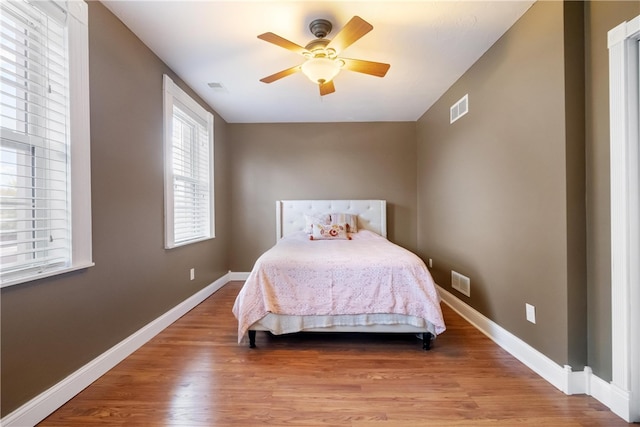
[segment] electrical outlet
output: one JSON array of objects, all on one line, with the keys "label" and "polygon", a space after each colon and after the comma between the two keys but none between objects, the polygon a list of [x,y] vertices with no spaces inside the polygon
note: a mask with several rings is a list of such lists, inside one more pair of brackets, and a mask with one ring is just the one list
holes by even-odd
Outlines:
[{"label": "electrical outlet", "polygon": [[190,271],[190,280],[194,280],[195,278],[195,268],[191,268]]},{"label": "electrical outlet", "polygon": [[530,322],[534,324],[536,323],[535,312],[535,306],[534,306],[527,303],[525,304],[526,310],[526,319]]}]

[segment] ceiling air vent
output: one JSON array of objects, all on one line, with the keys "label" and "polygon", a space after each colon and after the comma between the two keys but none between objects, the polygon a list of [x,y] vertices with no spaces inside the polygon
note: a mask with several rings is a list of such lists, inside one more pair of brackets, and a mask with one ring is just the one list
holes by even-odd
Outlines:
[{"label": "ceiling air vent", "polygon": [[450,123],[453,123],[468,112],[468,94],[466,94],[450,108]]},{"label": "ceiling air vent", "polygon": [[206,84],[212,89],[217,92],[226,92],[226,88],[224,87],[222,83],[218,82],[211,82]]}]

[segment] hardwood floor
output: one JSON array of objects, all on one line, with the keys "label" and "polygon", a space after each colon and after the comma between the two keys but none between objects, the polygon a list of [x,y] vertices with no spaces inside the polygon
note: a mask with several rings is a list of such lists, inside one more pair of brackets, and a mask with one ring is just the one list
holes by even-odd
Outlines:
[{"label": "hardwood floor", "polygon": [[443,304],[448,330],[438,337],[430,351],[424,353],[417,338],[411,335],[343,334],[299,334],[275,337],[258,331],[256,350],[236,343],[237,323],[230,309],[243,282],[231,282],[169,327],[42,422],[40,426],[232,426],[385,426],[389,427],[420,426],[505,426],[528,425],[566,426],[624,426],[628,425],[591,396],[566,396],[508,354]]}]

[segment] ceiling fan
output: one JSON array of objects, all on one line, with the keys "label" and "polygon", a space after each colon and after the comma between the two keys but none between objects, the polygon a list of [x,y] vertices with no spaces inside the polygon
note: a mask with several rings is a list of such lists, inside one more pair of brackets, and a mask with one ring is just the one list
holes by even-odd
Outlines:
[{"label": "ceiling fan", "polygon": [[390,64],[340,57],[341,52],[373,29],[373,26],[358,16],[354,16],[332,40],[324,39],[332,30],[332,23],[325,19],[317,19],[312,21],[309,26],[310,31],[316,38],[303,47],[299,45],[270,32],[259,35],[258,38],[302,55],[307,59],[304,63],[281,71],[261,79],[265,83],[270,83],[295,73],[301,71],[314,83],[318,84],[321,96],[335,92],[333,78],[343,69],[380,77],[384,77],[390,67]]}]

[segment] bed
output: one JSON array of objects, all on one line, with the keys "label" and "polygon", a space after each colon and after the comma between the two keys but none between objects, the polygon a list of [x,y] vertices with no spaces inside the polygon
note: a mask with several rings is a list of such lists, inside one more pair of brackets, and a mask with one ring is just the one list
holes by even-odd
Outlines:
[{"label": "bed", "polygon": [[415,254],[387,240],[386,200],[285,200],[276,202],[276,244],[259,257],[235,301],[232,311],[238,320],[238,343],[243,342],[248,335],[250,348],[255,347],[256,331],[268,331],[276,335],[299,332],[354,332],[411,333],[421,336],[424,350],[430,349],[432,340],[446,329],[440,307],[440,300],[433,280],[423,261]]}]

